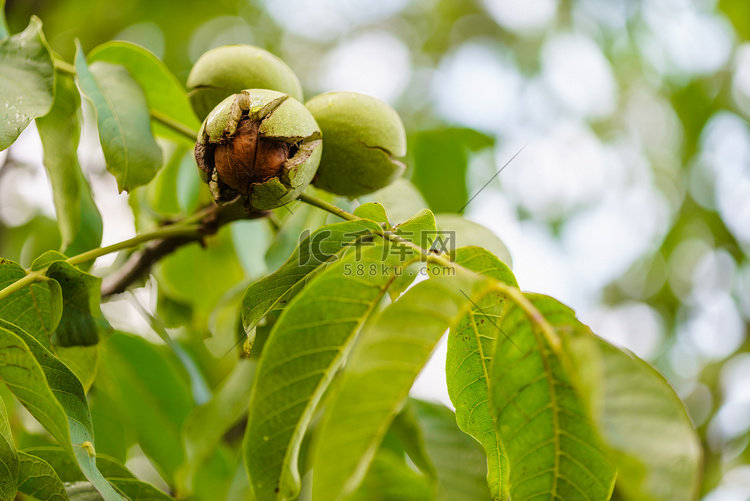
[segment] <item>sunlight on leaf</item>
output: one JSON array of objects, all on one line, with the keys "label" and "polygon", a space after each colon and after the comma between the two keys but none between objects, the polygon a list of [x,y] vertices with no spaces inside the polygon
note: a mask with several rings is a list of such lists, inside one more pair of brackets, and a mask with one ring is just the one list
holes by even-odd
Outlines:
[{"label": "sunlight on leaf", "polygon": [[402,295],[400,299],[385,309],[363,333],[348,362],[339,385],[333,391],[322,421],[317,432],[313,476],[313,498],[322,501],[342,499],[354,491],[362,480],[390,424],[405,401],[416,377],[443,333],[465,314],[467,300],[461,290],[471,297],[484,282],[476,277],[464,276],[431,279],[417,284]]},{"label": "sunlight on leaf", "polygon": [[[492,293],[481,299],[459,323],[449,332],[446,365],[447,387],[452,402],[455,407],[458,426],[481,443],[487,454],[487,481],[494,500],[504,500],[508,498],[509,478],[509,468],[505,450],[494,428],[494,422],[489,403],[490,372],[497,337],[503,337],[496,327],[507,300],[501,293]],[[462,248],[456,250],[455,262],[476,272],[515,287],[517,283],[513,275],[505,264],[486,250],[476,247]]]},{"label": "sunlight on leaf", "polygon": [[389,271],[400,261],[394,255],[383,263],[382,258],[387,251],[382,242],[364,249],[351,249],[344,259],[338,261],[317,277],[289,304],[276,323],[264,347],[250,401],[250,412],[244,447],[244,457],[255,493],[259,500],[287,498],[297,494],[299,487],[299,474],[297,470],[297,457],[301,440],[318,402],[336,372],[343,362],[362,326],[384,296],[393,277]]},{"label": "sunlight on leaf", "polygon": [[[510,465],[510,494],[513,501],[523,501],[543,498],[569,500],[589,499],[595,501],[607,501],[612,493],[616,470],[589,414],[588,409],[564,367],[566,362],[559,353],[551,348],[538,328],[521,308],[510,302],[497,325],[509,338],[497,334],[496,348],[491,368],[490,397],[497,431],[506,450]],[[568,310],[557,302],[543,296],[527,295],[544,319],[558,329]]]}]

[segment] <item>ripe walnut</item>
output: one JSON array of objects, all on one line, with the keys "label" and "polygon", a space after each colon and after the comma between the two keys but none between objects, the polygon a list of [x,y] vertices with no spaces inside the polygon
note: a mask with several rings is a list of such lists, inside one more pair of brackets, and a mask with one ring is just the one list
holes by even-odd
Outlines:
[{"label": "ripe walnut", "polygon": [[208,183],[212,194],[217,203],[223,204],[242,196],[247,208],[254,210],[266,210],[281,206],[297,198],[314,177],[320,158],[322,146],[319,127],[306,108],[292,97],[275,91],[260,89],[242,91],[225,99],[209,114],[201,129],[195,149],[195,156],[203,180]]}]

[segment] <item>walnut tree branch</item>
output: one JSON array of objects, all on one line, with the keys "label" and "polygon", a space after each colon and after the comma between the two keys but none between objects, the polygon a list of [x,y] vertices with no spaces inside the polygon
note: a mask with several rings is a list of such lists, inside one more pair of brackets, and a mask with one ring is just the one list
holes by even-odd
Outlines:
[{"label": "walnut tree branch", "polygon": [[123,266],[113,273],[104,278],[101,293],[103,298],[126,291],[129,286],[149,273],[153,265],[160,260],[183,246],[196,242],[202,243],[205,236],[213,235],[224,225],[240,219],[254,219],[270,216],[270,211],[254,212],[247,212],[238,200],[234,202],[223,206],[212,205],[200,213],[198,236],[177,236],[154,241],[141,251],[133,254]]}]

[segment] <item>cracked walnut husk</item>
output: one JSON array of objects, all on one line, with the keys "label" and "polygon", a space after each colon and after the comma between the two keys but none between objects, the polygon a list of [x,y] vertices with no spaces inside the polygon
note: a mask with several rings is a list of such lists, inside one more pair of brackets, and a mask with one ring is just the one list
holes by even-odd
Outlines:
[{"label": "cracked walnut husk", "polygon": [[201,128],[195,150],[195,156],[203,181],[208,183],[213,198],[220,206],[241,197],[249,210],[269,210],[289,203],[301,194],[315,176],[322,152],[321,131],[311,113],[298,101],[286,94],[264,89],[250,89],[228,97],[209,113]]}]

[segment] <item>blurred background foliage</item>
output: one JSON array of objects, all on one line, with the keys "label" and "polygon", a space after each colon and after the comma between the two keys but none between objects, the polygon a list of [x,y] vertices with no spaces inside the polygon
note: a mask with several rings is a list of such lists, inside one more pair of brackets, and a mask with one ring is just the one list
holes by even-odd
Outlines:
[{"label": "blurred background foliage", "polygon": [[[581,319],[600,335],[629,348],[664,372],[684,399],[705,444],[704,500],[739,501],[750,499],[750,343],[747,337],[750,306],[750,4],[747,0],[189,0],[7,0],[7,14],[11,32],[23,30],[31,14],[41,17],[51,48],[72,62],[76,37],[86,52],[113,38],[135,42],[157,54],[183,83],[193,62],[207,49],[230,43],[254,43],[282,57],[299,74],[308,98],[326,90],[352,90],[379,96],[397,107],[410,131],[408,175],[435,212],[459,212],[495,231],[507,243],[521,288],[553,295],[577,310]],[[208,246],[221,264],[222,285],[209,301],[189,301],[202,279],[184,275],[199,248],[184,251],[156,271],[168,294],[159,296],[159,312],[166,324],[192,310],[198,332],[233,324],[241,288],[218,299],[226,289],[272,270],[296,242],[296,231],[321,215],[298,209],[288,234],[272,242],[265,227],[249,221],[219,234]],[[0,161],[0,255],[28,265],[33,258],[60,242],[37,137],[31,127]],[[134,234],[136,225],[126,200],[106,173],[95,132],[84,130],[80,159],[104,218],[104,245]],[[190,158],[182,152],[169,163],[180,186],[171,204],[177,214],[196,204]],[[442,372],[439,353],[433,369],[427,368],[416,393],[447,402],[443,382],[428,381]],[[227,341],[198,339],[191,349],[198,361],[225,350]],[[216,367],[205,377],[220,382],[230,368]],[[131,208],[150,199],[131,196]],[[493,177],[517,152],[522,151],[501,174]],[[233,241],[239,258],[226,257]],[[101,405],[96,412],[119,412]]]}]

